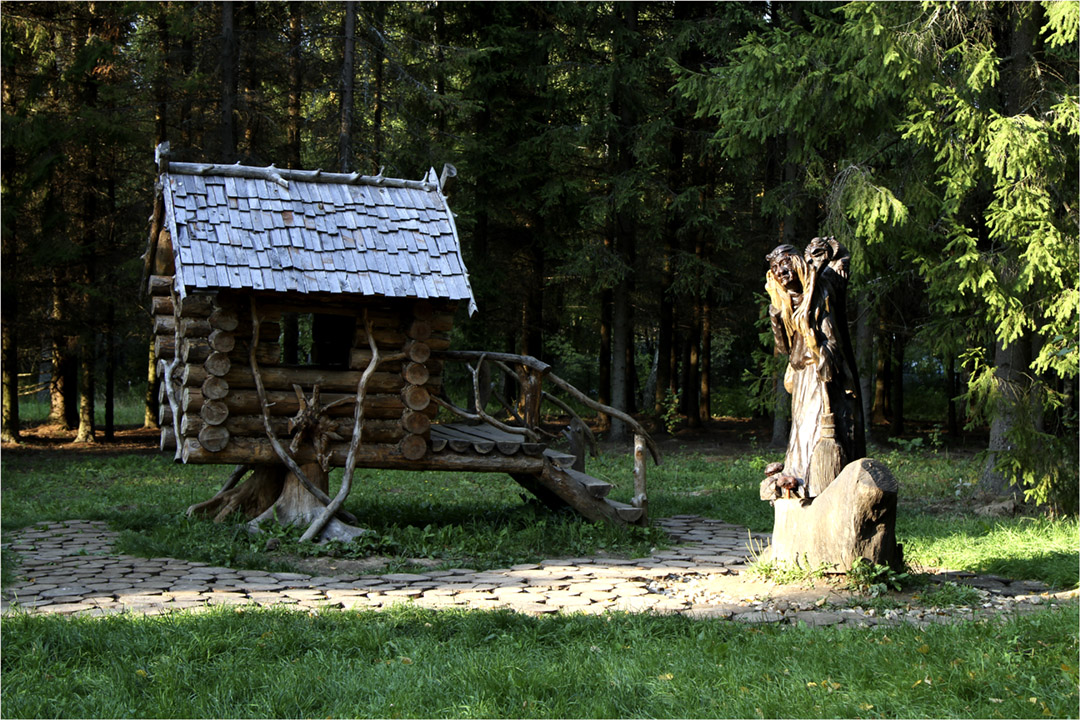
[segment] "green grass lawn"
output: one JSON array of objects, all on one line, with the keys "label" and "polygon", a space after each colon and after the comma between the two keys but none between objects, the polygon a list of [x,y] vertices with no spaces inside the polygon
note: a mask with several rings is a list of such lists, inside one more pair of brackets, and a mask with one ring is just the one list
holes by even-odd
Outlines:
[{"label": "green grass lawn", "polygon": [[1001,624],[985,623],[927,628],[752,628],[726,621],[697,621],[678,616],[611,615],[532,618],[507,612],[427,611],[408,607],[389,611],[300,613],[281,610],[217,610],[205,614],[142,618],[69,619],[16,617],[4,619],[3,712],[4,717],[941,717],[1075,717],[1077,702],[1077,610],[1042,612]]},{"label": "green grass lawn", "polygon": [[[3,717],[242,716],[773,717],[1011,717],[1077,715],[1077,610],[1053,612],[1040,612],[1010,621],[915,628],[754,628],[731,622],[628,615],[533,618],[502,612],[432,612],[408,608],[376,613],[326,612],[314,615],[282,610],[220,610],[155,618],[6,617],[1,622]],[[150,556],[168,555],[224,565],[286,569],[287,555],[309,553],[433,558],[447,566],[498,567],[555,556],[606,552],[637,557],[665,543],[657,529],[616,529],[550,513],[525,501],[516,483],[501,475],[361,471],[347,507],[378,534],[357,544],[317,548],[296,543],[296,533],[280,532],[281,552],[267,556],[264,536],[250,537],[237,526],[184,518],[183,509],[216,493],[227,469],[176,465],[163,456],[90,454],[22,450],[3,453],[3,534],[40,520],[103,519],[120,529],[122,550]],[[961,504],[942,512],[973,481],[979,465],[968,457],[889,451],[876,454],[895,470],[902,486],[898,532],[912,568],[945,566],[1043,580],[1065,589],[1077,585],[1077,523],[1075,519],[975,518]],[[779,454],[753,452],[724,457],[674,453],[648,472],[651,516],[694,513],[769,531],[772,510],[756,498],[761,470]],[[616,484],[612,496],[625,500],[632,492],[629,457],[608,455],[590,460],[589,471]],[[5,583],[17,569],[14,556],[4,553]]]}]

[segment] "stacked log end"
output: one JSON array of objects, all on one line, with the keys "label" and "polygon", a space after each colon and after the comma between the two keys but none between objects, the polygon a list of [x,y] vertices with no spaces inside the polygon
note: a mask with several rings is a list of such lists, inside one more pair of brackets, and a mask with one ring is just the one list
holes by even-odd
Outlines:
[{"label": "stacked log end", "polygon": [[[401,420],[402,426],[406,433],[401,443],[401,455],[410,460],[419,460],[427,455],[429,446],[430,418],[422,413],[432,405],[430,393],[426,386],[430,379],[430,371],[424,361],[418,362],[413,357],[429,358],[431,346],[426,343],[432,338],[431,318],[433,313],[430,303],[418,302],[413,305],[413,315],[406,330],[407,338],[402,348],[406,356],[401,365],[400,374],[405,384],[402,390],[402,398],[405,406]],[[429,419],[426,424],[421,418]]]},{"label": "stacked log end", "polygon": [[[161,403],[162,443],[178,443],[183,462],[232,464],[278,462],[267,434],[260,400],[250,362],[252,332],[248,296],[224,293],[189,295],[178,310],[162,292],[154,300],[155,328],[161,349],[170,344],[168,355],[160,354],[162,370],[174,357],[179,360],[172,374],[176,409]],[[437,310],[426,300],[367,308],[374,338],[382,356],[404,353],[403,359],[382,363],[370,379],[364,405],[363,460],[368,465],[396,465],[429,457],[431,423],[438,411],[430,395],[441,391],[442,363],[430,358],[433,349],[448,349],[453,307],[441,304]],[[347,356],[339,367],[282,366],[278,322],[282,312],[320,311],[326,308],[275,306],[258,306],[263,319],[255,355],[269,408],[269,426],[284,446],[292,439],[289,421],[302,407],[294,386],[299,386],[307,402],[311,401],[314,386],[319,385],[321,405],[345,401],[327,411],[328,420],[320,428],[343,438],[330,444],[332,465],[343,465],[353,433],[356,387],[372,355],[360,308],[333,308],[338,313],[356,317],[356,330]],[[309,439],[302,442],[297,460],[305,461],[313,444]],[[180,417],[174,431],[173,412]]]}]

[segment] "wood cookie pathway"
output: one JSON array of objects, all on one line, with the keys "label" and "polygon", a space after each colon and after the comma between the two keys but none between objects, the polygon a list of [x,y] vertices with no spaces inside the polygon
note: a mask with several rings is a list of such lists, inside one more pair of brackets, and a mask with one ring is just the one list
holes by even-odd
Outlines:
[{"label": "wood cookie pathway", "polygon": [[714,519],[685,515],[655,521],[672,537],[673,547],[646,558],[622,559],[599,556],[556,559],[497,570],[454,569],[413,573],[319,576],[229,568],[169,558],[143,558],[113,553],[114,531],[97,521],[44,522],[20,530],[4,547],[19,556],[19,579],[3,589],[0,610],[5,615],[19,613],[99,616],[122,613],[158,614],[228,605],[293,606],[310,611],[384,608],[402,602],[428,608],[508,609],[529,614],[576,612],[595,614],[612,611],[670,613],[748,623],[869,626],[908,623],[920,625],[1000,617],[1076,601],[1076,591],[1053,592],[1041,583],[947,571],[931,576],[931,582],[966,584],[977,588],[980,601],[969,606],[940,608],[900,602],[883,611],[860,606],[858,598],[829,587],[792,588],[756,581],[745,573],[750,546],[763,547],[770,537]]}]

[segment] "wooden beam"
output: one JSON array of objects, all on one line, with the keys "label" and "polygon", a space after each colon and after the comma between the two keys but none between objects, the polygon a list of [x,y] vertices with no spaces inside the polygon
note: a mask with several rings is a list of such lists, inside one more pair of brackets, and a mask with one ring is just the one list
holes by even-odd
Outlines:
[{"label": "wooden beam", "polygon": [[[397,444],[366,444],[358,446],[357,467],[427,471],[491,472],[512,473],[540,473],[544,466],[544,456],[532,457],[522,455],[506,456],[498,454],[481,455],[449,453],[430,453],[419,460],[409,460],[403,456]],[[267,439],[234,438],[223,450],[214,453],[202,448],[197,439],[189,438],[184,441],[182,456],[185,463],[204,464],[280,464],[280,460]],[[343,467],[348,453],[348,444],[336,443],[331,446],[331,466]],[[301,463],[316,462],[315,450],[308,444],[298,450],[297,461]]]},{"label": "wooden beam", "polygon": [[[400,418],[407,406],[399,394],[371,394],[365,400],[365,416],[371,418]],[[228,407],[231,415],[255,415],[262,412],[257,392],[252,389],[232,389],[223,401]],[[291,417],[299,411],[299,402],[294,391],[267,390],[267,394],[271,415]],[[181,393],[180,406],[184,412],[198,412],[206,400],[199,388],[184,388]],[[352,416],[353,407],[350,402],[332,408],[328,413],[332,417]],[[328,404],[344,398],[351,399],[355,397],[352,393],[321,393],[321,402]],[[437,415],[438,408],[433,404],[420,410],[431,419]]]},{"label": "wooden beam", "polygon": [[[365,419],[362,442],[379,444],[384,443],[393,444],[403,439],[407,433],[400,421],[388,419]],[[221,426],[228,430],[235,438],[251,438],[260,439],[266,436],[262,416],[229,416]],[[196,437],[205,425],[199,414],[188,413],[183,416],[181,424],[181,432],[184,437]],[[351,418],[335,418],[328,427],[343,438],[348,439],[352,437],[354,424]],[[271,422],[272,429],[279,435],[289,435],[289,417],[272,417]]]}]

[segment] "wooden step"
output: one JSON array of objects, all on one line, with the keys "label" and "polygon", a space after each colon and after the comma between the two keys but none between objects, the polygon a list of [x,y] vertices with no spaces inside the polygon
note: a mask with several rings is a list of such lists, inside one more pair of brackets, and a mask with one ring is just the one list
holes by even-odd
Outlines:
[{"label": "wooden step", "polygon": [[604,481],[589,475],[574,470],[568,467],[562,467],[562,472],[575,480],[585,487],[588,493],[593,497],[599,499],[605,498],[612,488],[612,485]]},{"label": "wooden step", "polygon": [[549,449],[544,452],[545,457],[549,458],[558,468],[570,468],[576,460],[575,456],[570,454],[565,453],[555,450]]},{"label": "wooden step", "polygon": [[614,509],[619,518],[628,523],[632,523],[636,522],[642,517],[643,509],[607,498],[604,498],[604,502]]}]

